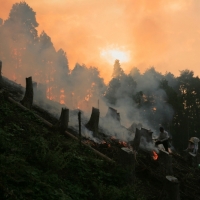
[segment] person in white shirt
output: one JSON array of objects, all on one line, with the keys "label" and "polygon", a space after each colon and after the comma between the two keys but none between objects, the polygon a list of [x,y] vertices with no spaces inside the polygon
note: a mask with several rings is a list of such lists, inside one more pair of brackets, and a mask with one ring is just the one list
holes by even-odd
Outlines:
[{"label": "person in white shirt", "polygon": [[159,138],[158,136],[156,143],[155,141],[155,145],[163,144],[163,145],[165,149],[165,151],[169,152],[168,151],[169,143],[168,144],[169,136],[169,135],[167,131],[165,131],[163,127],[160,127],[159,131],[160,130]]},{"label": "person in white shirt", "polygon": [[191,137],[189,141],[188,142],[188,146],[186,150],[185,151],[189,152],[195,155],[198,153],[198,142],[200,141],[199,138],[195,137]]}]

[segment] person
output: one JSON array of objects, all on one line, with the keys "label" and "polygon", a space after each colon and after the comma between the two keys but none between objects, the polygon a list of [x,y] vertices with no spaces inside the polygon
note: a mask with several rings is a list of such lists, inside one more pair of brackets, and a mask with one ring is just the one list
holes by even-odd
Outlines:
[{"label": "person", "polygon": [[160,127],[159,131],[160,130],[159,138],[158,136],[156,143],[155,141],[155,144],[156,146],[160,144],[164,144],[163,145],[165,149],[165,151],[169,152],[168,151],[169,143],[168,139],[169,141],[169,135],[167,131],[165,131],[163,127]]},{"label": "person", "polygon": [[189,141],[188,142],[188,146],[186,150],[184,150],[195,155],[197,154],[198,150],[198,146],[199,138],[195,137],[191,137]]}]

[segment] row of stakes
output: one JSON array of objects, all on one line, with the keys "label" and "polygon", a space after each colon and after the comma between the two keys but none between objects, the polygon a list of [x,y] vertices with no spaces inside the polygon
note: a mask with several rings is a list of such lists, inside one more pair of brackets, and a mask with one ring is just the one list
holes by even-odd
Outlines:
[{"label": "row of stakes", "polygon": [[[168,156],[163,153],[163,157],[165,161],[164,163],[165,167],[167,166],[168,171],[170,175],[166,176],[165,186],[169,199],[175,200],[179,200],[180,198],[179,186],[179,182],[177,178],[170,174],[174,174],[171,168],[171,156]],[[33,88],[32,77],[28,77],[27,79],[26,77],[26,87],[25,94],[23,98],[20,102],[23,106],[29,109],[33,108],[32,107],[33,101]],[[96,136],[98,135],[99,112],[99,109],[93,107],[91,117],[89,121],[86,125],[87,128],[93,131]],[[60,117],[57,124],[54,125],[54,127],[59,128],[61,132],[62,132],[66,131],[68,127],[69,117],[69,109],[65,108],[62,108]],[[140,136],[139,130],[136,129],[136,133],[135,138],[133,142],[136,150],[139,148],[139,144]],[[79,137],[79,142],[81,146],[81,112],[79,111],[78,113],[79,131],[78,135]],[[1,70],[2,72],[2,63],[0,60],[0,89],[3,88],[3,84],[2,75]]]},{"label": "row of stakes", "polygon": [[[170,154],[166,154],[165,152],[160,151],[159,157],[162,164],[161,165],[165,171],[166,175],[167,174],[165,183],[164,188],[165,186],[167,192],[170,199],[178,200],[180,199],[179,188],[179,182],[177,178],[173,176],[172,163],[172,157]],[[32,77],[28,77],[27,79],[26,77],[26,89],[24,97],[21,101],[21,104],[30,109],[32,105],[33,101],[33,94]],[[57,124],[53,126],[60,128],[62,132],[66,131],[68,127],[69,117],[69,109],[63,108],[62,109],[61,114]],[[91,117],[89,121],[86,125],[86,127],[98,133],[99,111],[99,109],[93,107]],[[136,133],[135,138],[133,141],[133,145],[131,146],[134,146],[137,151],[139,148],[141,134],[139,129],[136,129]],[[79,110],[78,114],[79,128],[79,134],[78,132],[79,138],[79,142],[81,146],[81,113]]]}]

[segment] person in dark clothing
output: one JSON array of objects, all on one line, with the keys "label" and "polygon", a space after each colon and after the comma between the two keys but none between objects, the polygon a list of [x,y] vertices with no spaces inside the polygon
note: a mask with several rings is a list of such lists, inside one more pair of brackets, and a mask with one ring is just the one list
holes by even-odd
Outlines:
[{"label": "person in dark clothing", "polygon": [[169,152],[168,151],[168,147],[169,147],[168,141],[169,139],[169,135],[167,131],[165,131],[163,127],[160,127],[160,133],[158,138],[157,139],[156,143],[155,144],[156,146],[160,144],[164,144],[163,145],[165,149],[165,151]]}]

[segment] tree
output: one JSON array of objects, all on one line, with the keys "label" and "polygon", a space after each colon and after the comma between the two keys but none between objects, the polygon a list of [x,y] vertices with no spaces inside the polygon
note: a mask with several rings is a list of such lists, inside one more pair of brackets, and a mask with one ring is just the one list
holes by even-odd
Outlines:
[{"label": "tree", "polygon": [[108,87],[105,94],[105,98],[107,99],[109,103],[115,105],[116,102],[118,98],[117,93],[118,88],[121,86],[120,80],[116,78],[113,78],[109,83]]},{"label": "tree", "polygon": [[130,73],[129,73],[131,77],[135,80],[137,80],[137,78],[141,76],[141,74],[138,68],[135,67],[131,69]]},{"label": "tree", "polygon": [[68,74],[69,73],[69,69],[68,60],[66,54],[63,49],[59,49],[57,52],[57,62],[56,62],[58,67],[63,70]]},{"label": "tree", "polygon": [[[29,7],[27,3],[21,2],[13,5],[9,15],[8,19],[4,21],[4,23],[2,26],[2,34],[3,42],[0,44],[4,46],[5,55],[4,60],[6,61],[6,65],[13,67],[12,74],[16,77],[18,82],[19,82],[25,79],[21,76],[26,76],[31,75],[29,71],[23,67],[27,64],[26,59],[29,58],[29,63],[33,63],[34,59],[34,52],[38,37],[36,28],[38,24],[35,17],[36,13]],[[27,56],[27,52],[31,49],[32,53]]]},{"label": "tree", "polygon": [[[180,71],[180,75],[177,79],[178,91],[176,92],[177,96],[175,100],[177,102],[172,104],[175,110],[175,114],[173,120],[173,124],[174,134],[173,134],[176,147],[180,150],[182,151],[187,145],[188,139],[193,136],[200,137],[199,129],[200,129],[199,121],[200,119],[200,80],[198,77],[194,77],[194,75],[193,71],[187,70],[182,70],[184,71]],[[177,86],[174,87],[177,88]]]},{"label": "tree", "polygon": [[124,74],[124,72],[122,68],[121,67],[119,60],[115,60],[113,72],[112,77],[115,78],[120,79]]},{"label": "tree", "polygon": [[16,3],[13,5],[11,10],[9,14],[9,18],[6,20],[4,24],[7,29],[9,29],[11,34],[14,41],[21,40],[23,40],[23,42],[26,38],[26,43],[33,43],[36,39],[37,41],[37,32],[36,28],[38,25],[37,21],[35,16],[36,14],[30,6],[25,2],[19,2],[21,3]]}]

